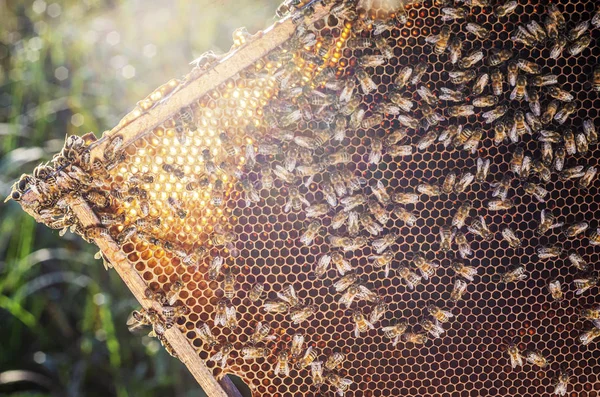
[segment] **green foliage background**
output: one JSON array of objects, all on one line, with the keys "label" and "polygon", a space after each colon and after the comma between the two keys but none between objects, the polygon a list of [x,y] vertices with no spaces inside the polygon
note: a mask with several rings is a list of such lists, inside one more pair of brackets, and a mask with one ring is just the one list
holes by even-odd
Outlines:
[{"label": "green foliage background", "polygon": [[[168,79],[185,74],[191,67],[187,64],[206,50],[227,51],[231,44],[231,32],[243,25],[252,33],[271,25],[278,0],[58,0],[0,0],[0,197],[5,198],[13,182],[23,173],[30,173],[37,164],[49,160],[63,145],[65,134],[83,134],[92,130],[98,135],[111,128],[142,98]],[[32,396],[200,396],[204,394],[182,364],[165,353],[155,339],[130,334],[125,324],[128,313],[138,305],[114,271],[106,272],[101,262],[93,259],[95,248],[68,232],[62,239],[57,232],[35,223],[15,202],[0,205],[0,395]]]}]

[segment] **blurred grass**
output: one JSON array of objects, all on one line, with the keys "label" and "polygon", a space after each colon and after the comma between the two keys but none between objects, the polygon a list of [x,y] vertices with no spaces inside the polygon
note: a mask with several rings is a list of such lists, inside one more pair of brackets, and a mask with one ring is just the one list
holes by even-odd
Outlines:
[{"label": "blurred grass", "polygon": [[[38,163],[49,160],[62,146],[66,134],[83,134],[92,130],[98,135],[111,128],[142,98],[168,79],[182,75],[189,71],[188,63],[206,50],[227,51],[231,44],[231,31],[244,25],[252,33],[272,24],[278,0],[237,1],[233,0],[66,0],[57,2],[0,0],[0,197],[5,198],[12,183],[22,173],[30,173]],[[204,396],[184,365],[167,355],[155,339],[129,334],[125,323],[128,313],[138,305],[114,271],[106,273],[101,262],[93,259],[95,249],[69,233],[60,239],[58,232],[37,224],[12,201],[0,207],[0,395],[29,397],[54,396]]]}]

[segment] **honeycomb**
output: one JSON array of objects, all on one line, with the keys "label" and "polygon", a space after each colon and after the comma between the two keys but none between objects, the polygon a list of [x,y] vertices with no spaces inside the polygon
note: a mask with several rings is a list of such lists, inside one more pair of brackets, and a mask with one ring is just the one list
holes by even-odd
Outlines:
[{"label": "honeycomb", "polygon": [[[437,95],[452,85],[449,72],[460,70],[445,51],[439,55],[427,38],[439,34],[446,25],[462,43],[462,57],[481,49],[486,58],[471,68],[479,74],[494,71],[485,62],[493,50],[510,49],[514,59],[528,59],[558,78],[558,86],[575,96],[576,110],[562,126],[555,122],[546,129],[582,131],[584,119],[596,120],[600,102],[590,80],[600,52],[598,27],[590,26],[591,44],[575,56],[564,50],[557,59],[551,59],[552,41],[526,46],[511,38],[518,29],[533,19],[541,24],[550,3],[557,5],[566,19],[567,31],[596,15],[594,1],[518,0],[514,12],[498,18],[492,4],[466,6],[467,18],[444,22],[441,5],[428,1],[391,9],[388,1],[348,2],[322,5],[331,14],[316,18],[313,4],[298,4],[291,17],[297,26],[294,37],[168,118],[135,137],[120,136],[122,128],[177,94],[193,76],[209,71],[216,59],[207,54],[189,76],[165,84],[145,99],[116,128],[97,141],[88,136],[78,165],[93,177],[82,196],[104,225],[85,227],[71,212],[56,220],[64,211],[60,181],[32,182],[22,190],[40,192],[33,200],[15,196],[32,215],[56,228],[70,227],[88,239],[112,238],[154,297],[163,295],[173,307],[185,307],[171,331],[180,330],[217,379],[230,372],[241,377],[257,396],[308,396],[337,391],[327,374],[336,374],[351,381],[346,396],[412,395],[419,396],[552,395],[561,369],[571,370],[569,396],[599,396],[597,344],[582,346],[578,337],[592,326],[580,316],[580,310],[599,304],[597,287],[576,296],[573,280],[585,277],[566,257],[575,250],[594,269],[600,257],[590,231],[566,238],[564,228],[556,227],[540,236],[536,233],[543,209],[567,226],[586,221],[594,231],[600,214],[597,178],[585,189],[553,172],[547,182],[532,170],[530,180],[549,191],[543,202],[535,198],[516,177],[507,190],[514,207],[494,212],[488,206],[497,183],[511,173],[517,147],[535,160],[543,156],[539,133],[524,133],[515,142],[494,143],[494,129],[483,121],[484,108],[466,117],[448,117],[428,129],[437,133],[459,123],[483,130],[482,138],[473,151],[447,147],[438,139],[418,151],[426,128],[405,128],[392,110],[378,111],[398,89],[396,80],[406,66],[429,65],[420,80],[398,91],[416,105],[409,114],[421,121],[427,114],[426,100],[417,90],[422,85]],[[325,186],[336,183],[342,170],[350,171],[360,193],[383,203],[390,218],[380,232],[370,233],[364,221],[358,233],[369,241],[352,248],[345,239],[337,248],[330,237],[354,235],[350,226],[334,227],[334,219],[343,209],[343,200],[310,218],[307,213],[330,196]],[[314,272],[322,257],[338,253],[347,261],[362,283],[388,306],[373,328],[356,336],[353,312],[358,308],[369,318],[378,302],[358,297],[348,308],[341,304],[334,284],[342,277],[332,263],[319,278]],[[379,198],[377,184],[382,182],[389,194],[418,192],[420,183],[444,184],[449,173],[476,173],[478,158],[491,160],[486,181],[474,181],[463,191],[420,196],[417,202],[399,206],[417,216],[414,224],[404,221],[396,205]],[[344,361],[325,371],[326,381],[319,387],[309,368],[298,369],[291,359],[289,375],[275,374],[281,352],[289,350],[296,333],[305,335],[304,350],[309,345],[324,363],[335,351],[344,353]],[[426,334],[422,320],[432,318],[426,307],[433,304],[455,315],[443,325],[443,334],[420,345],[402,338],[395,347],[381,329],[406,321],[411,333]],[[460,207],[468,201],[473,206],[461,228],[474,254],[462,260],[455,242],[447,253],[440,246],[440,230],[451,223]],[[302,303],[315,310],[304,320],[294,324],[289,313],[267,313],[264,302],[277,300],[292,285]],[[413,263],[418,254],[441,265],[411,290],[400,273],[407,266],[416,272]],[[265,358],[245,359],[241,356],[259,322],[270,326],[272,339],[256,345],[269,349]],[[386,145],[380,161],[372,161],[378,142],[398,130],[408,132],[401,144],[413,147],[409,155],[391,156]],[[513,369],[507,349],[512,342],[521,351],[538,351],[550,361],[546,368],[528,363]],[[394,254],[389,274],[374,262],[373,239],[398,234],[388,249]],[[452,300],[457,274],[451,265],[457,261],[478,270],[461,299]],[[588,151],[566,156],[564,168],[599,165],[600,149],[591,143]],[[335,99],[350,80],[357,83],[353,91],[365,116],[356,122],[343,102]],[[513,89],[505,79],[498,104],[509,107],[505,121],[517,110],[530,111],[526,100],[510,100]],[[237,324],[218,325],[216,319],[222,303],[235,309]],[[339,141],[329,133],[339,114],[349,114],[349,125]],[[373,43],[351,49],[349,39],[383,37],[390,48]],[[498,276],[523,265],[526,279],[505,283]],[[493,235],[487,240],[474,234],[477,216],[483,217]],[[541,260],[537,248],[558,245],[564,249],[559,256]],[[521,240],[521,247],[511,247],[500,233],[509,225]],[[551,280],[560,280],[565,296],[554,301],[547,287]],[[258,39],[239,29],[234,35],[234,48]],[[473,34],[468,23],[476,23],[490,30],[484,39]],[[205,323],[218,343],[212,347],[199,333]],[[248,296],[257,283],[265,284],[263,296],[254,302]],[[363,69],[375,88],[364,93],[359,76]],[[451,101],[439,101],[432,109],[447,117]],[[317,218],[319,227],[310,244],[301,242]],[[216,257],[225,262],[215,278],[208,273]],[[542,112],[551,101],[549,89],[540,89]],[[324,167],[302,171],[297,166],[320,164]],[[230,348],[223,361],[212,356]],[[349,4],[350,12],[340,15],[341,4]],[[498,66],[506,76],[509,60]],[[319,144],[302,141],[327,137]],[[383,62],[376,56],[391,51]],[[371,55],[375,66],[364,65]],[[366,213],[367,202],[356,207]],[[488,82],[483,95],[493,92]]]}]

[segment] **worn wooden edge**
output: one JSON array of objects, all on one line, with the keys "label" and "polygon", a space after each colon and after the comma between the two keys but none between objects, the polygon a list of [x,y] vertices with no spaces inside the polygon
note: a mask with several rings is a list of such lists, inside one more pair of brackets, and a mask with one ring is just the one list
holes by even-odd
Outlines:
[{"label": "worn wooden edge", "polygon": [[[120,134],[123,138],[123,147],[127,146],[149,133],[160,124],[172,117],[183,107],[188,106],[196,100],[264,57],[291,38],[297,26],[290,16],[283,20],[276,23],[264,31],[257,34],[255,39],[224,56],[217,65],[196,77],[193,71],[184,77],[185,84],[159,103],[127,124],[121,126],[122,122],[93,144],[91,152],[91,160],[103,158],[104,149],[112,135]],[[315,8],[315,13],[305,19],[308,24],[327,16],[331,5],[325,6],[319,4]]]},{"label": "worn wooden edge", "polygon": [[[215,397],[240,396],[238,391],[234,394],[226,392],[216,379],[185,336],[176,326],[165,332],[164,336],[172,346],[179,358],[185,365],[208,396]],[[118,245],[112,238],[103,236],[93,239],[138,301],[146,309],[152,308],[160,312],[160,308],[156,303],[146,298],[144,293],[147,287],[145,282],[132,266],[125,255],[120,250]],[[67,196],[65,200],[81,223],[84,228],[101,224],[95,214],[85,201],[81,197]],[[236,387],[231,383],[232,388]]]}]

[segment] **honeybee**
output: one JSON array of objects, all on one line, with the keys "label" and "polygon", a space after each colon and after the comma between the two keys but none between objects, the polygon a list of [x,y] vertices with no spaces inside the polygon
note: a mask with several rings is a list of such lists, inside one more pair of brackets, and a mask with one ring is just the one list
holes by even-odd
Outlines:
[{"label": "honeybee", "polygon": [[450,295],[450,301],[455,303],[462,299],[463,295],[466,293],[467,289],[467,283],[464,281],[460,279],[456,279],[454,285],[453,289]]},{"label": "honeybee", "polygon": [[244,346],[241,351],[242,358],[245,360],[254,359],[265,358],[269,355],[270,351],[268,348],[252,346]]},{"label": "honeybee", "polygon": [[409,333],[405,333],[402,337],[404,341],[408,343],[412,343],[417,345],[421,345],[427,343],[428,339],[427,335],[425,333],[421,333],[407,332]]},{"label": "honeybee", "polygon": [[434,197],[440,195],[442,191],[441,187],[440,186],[426,183],[422,183],[417,186],[417,191],[422,194],[424,194],[430,197]]},{"label": "honeybee", "polygon": [[400,89],[404,88],[407,85],[411,78],[413,73],[413,68],[409,66],[405,66],[400,72],[394,79],[394,83],[397,88]]},{"label": "honeybee", "polygon": [[311,378],[313,383],[316,388],[320,388],[324,382],[323,370],[321,361],[313,361],[311,364]]},{"label": "honeybee", "polygon": [[509,210],[510,209],[514,207],[514,203],[512,200],[508,199],[502,199],[498,200],[492,200],[488,201],[487,206],[487,208],[491,211]]},{"label": "honeybee", "polygon": [[545,198],[548,194],[549,193],[546,189],[539,185],[534,183],[528,182],[523,185],[523,187],[525,192],[533,196],[540,202],[544,202]]},{"label": "honeybee", "polygon": [[308,367],[308,366],[313,364],[313,363],[316,359],[318,355],[316,351],[317,350],[314,350],[312,346],[309,346],[305,352],[302,358],[298,359],[296,363],[297,370],[298,369],[302,369]]},{"label": "honeybee", "polygon": [[175,304],[179,297],[179,293],[183,290],[184,286],[183,282],[182,281],[178,279],[171,286],[169,291],[166,295],[166,302],[167,302],[169,306],[173,306]]},{"label": "honeybee", "polygon": [[345,355],[341,352],[333,352],[328,358],[325,364],[325,369],[329,371],[332,371],[339,367],[343,362],[345,358]]},{"label": "honeybee", "polygon": [[554,393],[555,394],[559,396],[565,396],[567,393],[567,391],[571,375],[569,370],[562,369],[559,374],[558,378],[555,384]]},{"label": "honeybee", "polygon": [[303,304],[302,303],[302,301],[298,298],[295,290],[293,286],[294,285],[288,285],[283,287],[282,291],[277,293],[278,298],[287,303],[292,307]]},{"label": "honeybee", "polygon": [[451,83],[452,83],[456,85],[461,85],[466,84],[470,82],[475,79],[477,75],[475,71],[473,70],[466,70],[462,71],[452,71],[448,73],[450,78]]},{"label": "honeybee", "polygon": [[581,189],[587,189],[590,185],[592,181],[595,177],[597,173],[597,168],[592,166],[590,166],[585,169],[584,173],[581,177],[577,184],[577,186]]},{"label": "honeybee", "polygon": [[297,333],[293,335],[291,345],[290,351],[291,355],[292,358],[296,358],[300,356],[302,354],[304,345],[304,340],[305,338],[303,334]]},{"label": "honeybee", "polygon": [[361,333],[366,332],[370,329],[374,329],[374,325],[369,322],[364,314],[360,309],[353,310],[352,317],[355,324],[354,331],[355,337],[360,337]]},{"label": "honeybee", "polygon": [[386,136],[383,140],[385,145],[389,147],[392,146],[402,140],[407,136],[407,134],[406,130],[401,129],[397,129],[392,132]]},{"label": "honeybee", "polygon": [[518,266],[512,270],[510,270],[500,274],[500,280],[505,283],[516,282],[524,280],[528,277],[523,266]]},{"label": "honeybee", "polygon": [[414,272],[408,267],[403,265],[398,268],[398,274],[404,282],[409,290],[413,290],[416,286],[420,285],[422,281],[420,276]]},{"label": "honeybee", "polygon": [[479,183],[483,183],[486,181],[489,171],[490,164],[490,160],[488,159],[478,158],[476,162],[477,170],[475,178]]},{"label": "honeybee", "polygon": [[115,240],[119,245],[121,245],[132,238],[137,232],[138,230],[136,226],[134,225],[130,225],[122,230],[117,236]]},{"label": "honeybee", "polygon": [[388,304],[383,300],[385,299],[379,299],[377,303],[373,307],[369,317],[369,322],[373,324],[374,324],[380,320],[385,314],[385,313],[388,309]]},{"label": "honeybee", "polygon": [[564,180],[574,179],[583,177],[584,173],[583,168],[584,170],[584,166],[574,166],[576,167],[571,167],[563,170],[559,175],[559,179]]},{"label": "honeybee", "polygon": [[234,296],[236,291],[235,290],[235,276],[230,269],[225,274],[223,282],[223,286],[224,296],[227,299],[232,299]]},{"label": "honeybee", "polygon": [[583,319],[592,320],[592,321],[596,320],[600,320],[600,305],[596,305],[596,306],[586,309],[582,309],[580,313]]},{"label": "honeybee", "polygon": [[356,70],[356,76],[359,83],[364,94],[367,94],[377,89],[377,85],[375,84],[371,78],[364,69],[360,68]]},{"label": "honeybee", "polygon": [[153,309],[143,309],[139,310],[134,310],[130,315],[128,319],[126,324],[130,332],[134,332],[140,328],[146,326],[152,326],[152,331],[148,335],[152,337],[159,337],[163,335],[166,330],[164,323],[160,319],[158,313]]},{"label": "honeybee", "polygon": [[600,66],[596,66],[593,71],[591,78],[592,86],[593,90],[597,92],[600,92]]},{"label": "honeybee", "polygon": [[563,299],[564,295],[561,285],[559,280],[552,280],[548,285],[548,290],[555,301],[559,301]]},{"label": "honeybee", "polygon": [[586,262],[578,253],[573,251],[568,254],[568,258],[572,265],[576,267],[578,270],[586,272],[589,268],[588,264]]},{"label": "honeybee", "polygon": [[345,259],[344,255],[338,251],[334,251],[336,252],[331,253],[331,260],[336,267],[337,270],[339,274],[343,276],[346,272],[349,272],[353,270],[353,269],[349,261]]},{"label": "honeybee", "polygon": [[498,106],[494,109],[486,112],[482,114],[483,119],[484,119],[486,124],[491,124],[495,121],[502,117],[507,113],[508,109],[509,108],[505,105],[502,105]]},{"label": "honeybee", "polygon": [[442,15],[442,21],[450,21],[464,19],[466,18],[468,14],[468,10],[466,8],[462,7],[457,8],[449,7],[444,7],[441,9]]},{"label": "honeybee", "polygon": [[412,262],[419,271],[421,275],[424,280],[428,280],[432,276],[435,274],[436,270],[440,265],[436,262],[427,261],[425,257],[418,253],[416,253],[413,258]]},{"label": "honeybee", "polygon": [[503,91],[503,82],[504,78],[502,73],[499,69],[495,68],[491,73],[491,80],[492,90],[494,95],[498,96],[502,95]]},{"label": "honeybee", "polygon": [[327,254],[323,254],[319,259],[315,267],[314,273],[317,278],[321,278],[326,274],[328,269],[331,262],[331,255]]},{"label": "honeybee", "polygon": [[412,116],[405,114],[399,114],[397,118],[401,125],[411,129],[417,129],[419,126],[419,120],[415,118]]},{"label": "honeybee", "polygon": [[472,173],[468,172],[464,172],[460,177],[454,186],[454,192],[457,194],[463,193],[469,186],[473,181],[475,177]]},{"label": "honeybee", "polygon": [[510,98],[512,100],[518,100],[520,101],[524,96],[526,91],[527,81],[526,77],[522,75],[519,75],[516,80],[516,82],[515,87],[511,93]]},{"label": "honeybee", "polygon": [[478,272],[477,268],[465,265],[463,263],[459,262],[454,262],[451,264],[451,268],[456,272],[457,276],[460,276],[469,281],[472,282],[474,281],[474,276],[476,276]]},{"label": "honeybee", "polygon": [[473,106],[480,108],[482,108],[494,106],[498,103],[498,97],[497,97],[493,95],[487,95],[480,97],[474,98],[472,102]]},{"label": "honeybee", "polygon": [[354,195],[342,198],[340,201],[344,208],[344,211],[348,212],[361,205],[362,205],[366,204],[367,200],[367,199],[366,195],[362,194],[356,194]]},{"label": "honeybee", "polygon": [[482,40],[484,40],[488,38],[490,33],[490,30],[484,27],[473,22],[469,22],[466,26],[466,30],[471,33],[478,38]]},{"label": "honeybee", "polygon": [[597,274],[593,274],[577,279],[573,280],[574,285],[576,289],[575,295],[581,295],[586,291],[598,285],[598,279]]},{"label": "honeybee", "polygon": [[475,113],[473,105],[457,105],[459,106],[454,106],[450,107],[447,109],[447,113],[449,117],[468,117],[474,114]]},{"label": "honeybee", "polygon": [[207,324],[201,322],[200,326],[196,327],[196,333],[203,343],[207,345],[209,349],[210,349],[219,343],[217,341]]},{"label": "honeybee", "polygon": [[373,241],[372,246],[375,251],[379,254],[383,252],[394,243],[398,237],[398,235],[394,233],[389,233],[387,234],[381,238]]},{"label": "honeybee", "polygon": [[546,109],[543,113],[540,119],[540,120],[544,126],[550,123],[554,118],[557,112],[560,105],[559,101],[553,100],[548,105]]},{"label": "honeybee", "polygon": [[479,50],[473,50],[467,55],[461,58],[458,62],[459,67],[463,69],[468,69],[472,67],[484,59],[484,55],[483,51]]},{"label": "honeybee", "polygon": [[439,34],[437,35],[430,36],[426,38],[426,42],[431,44],[435,44],[434,48],[434,52],[439,55],[445,52],[448,46],[448,44],[451,34],[451,30],[449,26],[445,25],[442,28]]},{"label": "honeybee", "polygon": [[582,52],[590,45],[592,41],[592,37],[589,35],[584,35],[572,43],[568,48],[569,53],[573,56],[579,55]]},{"label": "honeybee", "polygon": [[555,86],[548,88],[548,93],[551,97],[563,102],[570,102],[574,100],[574,96],[566,91],[563,90]]},{"label": "honeybee", "polygon": [[456,180],[456,173],[452,172],[449,172],[446,176],[441,186],[441,191],[446,194],[450,194],[453,190]]},{"label": "honeybee", "polygon": [[315,313],[317,309],[317,307],[313,305],[306,305],[304,306],[299,306],[290,310],[290,317],[293,324],[299,324],[305,321]]},{"label": "honeybee", "polygon": [[167,305],[162,307],[162,314],[165,320],[164,324],[165,324],[166,329],[170,329],[175,323],[178,319],[185,315],[189,313],[189,308],[185,306],[171,306]]},{"label": "honeybee", "polygon": [[276,335],[269,335],[271,330],[271,326],[269,324],[258,322],[255,328],[253,334],[249,338],[249,342],[254,345],[255,345],[261,342],[265,342],[272,341],[276,339]]},{"label": "honeybee", "polygon": [[533,365],[539,366],[540,368],[544,368],[548,365],[548,361],[546,357],[543,356],[541,352],[537,351],[528,351],[525,353],[525,357],[526,361]]},{"label": "honeybee", "polygon": [[351,306],[355,299],[358,300],[365,300],[369,302],[375,302],[378,298],[377,294],[369,290],[366,286],[359,284],[353,284],[347,289],[339,300],[339,304],[347,307],[348,308]]},{"label": "honeybee", "polygon": [[313,240],[317,237],[321,228],[321,224],[320,222],[315,220],[310,223],[305,231],[300,238],[300,242],[306,245],[308,245],[312,244]]},{"label": "honeybee", "polygon": [[110,198],[105,195],[99,191],[96,190],[92,190],[84,193],[83,198],[91,204],[92,206],[100,208],[107,208],[110,204]]},{"label": "honeybee", "polygon": [[514,369],[518,366],[523,366],[524,362],[523,361],[523,357],[520,352],[517,344],[513,343],[510,343],[508,347],[507,351],[509,355],[511,363],[511,367]]},{"label": "honeybee", "polygon": [[442,100],[454,102],[462,102],[465,100],[465,96],[463,92],[455,90],[445,87],[441,87],[440,90],[441,92],[438,99]]},{"label": "honeybee", "polygon": [[462,228],[464,225],[466,220],[469,216],[469,214],[472,208],[472,205],[470,201],[465,201],[457,210],[452,220],[452,226],[458,229]]},{"label": "honeybee", "polygon": [[399,157],[409,156],[413,154],[413,147],[410,145],[392,145],[386,147],[386,153],[390,155],[392,158]]},{"label": "honeybee", "polygon": [[511,248],[515,249],[521,246],[521,239],[517,237],[516,233],[510,227],[506,227],[502,229],[502,236],[505,241],[507,241],[508,244]]},{"label": "honeybee", "polygon": [[334,287],[337,292],[343,292],[358,281],[358,276],[354,273],[350,273],[345,275],[333,284]]},{"label": "honeybee", "polygon": [[277,358],[277,362],[275,366],[274,372],[276,376],[278,375],[282,375],[289,376],[290,371],[289,362],[289,353],[287,350],[283,350],[278,354]]},{"label": "honeybee", "polygon": [[503,4],[500,4],[494,7],[494,13],[498,18],[506,16],[514,12],[518,5],[518,1],[514,0],[510,0]]},{"label": "honeybee", "polygon": [[373,261],[373,266],[376,268],[385,268],[385,276],[388,277],[392,261],[394,258],[394,253],[390,251],[386,251],[381,254],[369,256],[369,260]]},{"label": "honeybee", "polygon": [[494,234],[490,231],[487,225],[483,216],[479,216],[478,219],[475,219],[468,228],[469,232],[482,238],[485,240],[489,240],[493,238]]},{"label": "honeybee", "polygon": [[182,207],[182,206],[181,202],[173,197],[169,197],[167,201],[167,203],[176,216],[182,219],[184,219],[187,215],[187,211],[185,211]]},{"label": "honeybee", "polygon": [[449,42],[448,47],[449,55],[449,59],[452,64],[456,64],[460,58],[462,54],[462,41],[457,37],[453,37]]},{"label": "honeybee", "polygon": [[582,222],[567,226],[566,226],[563,231],[563,232],[567,238],[575,237],[576,236],[580,234],[585,232],[589,227],[589,224],[586,222]]},{"label": "honeybee", "polygon": [[420,62],[414,67],[410,82],[412,85],[416,85],[422,78],[429,68],[429,64],[424,62]]},{"label": "honeybee", "polygon": [[506,124],[502,121],[500,120],[495,123],[494,124],[494,145],[498,146],[502,144],[502,143],[506,141],[507,133],[507,129]]},{"label": "honeybee", "polygon": [[329,204],[325,202],[326,203],[319,203],[310,205],[305,209],[307,218],[308,217],[320,217],[324,216],[328,213],[330,208]]},{"label": "honeybee", "polygon": [[344,396],[346,392],[352,384],[352,379],[344,378],[333,372],[329,372],[326,376],[326,380],[332,387],[336,389],[336,393],[340,396]]},{"label": "honeybee", "polygon": [[556,217],[550,212],[542,208],[540,223],[537,229],[537,234],[541,236],[545,234],[548,231],[554,228],[563,226],[563,222],[557,222]]},{"label": "honeybee", "polygon": [[209,358],[209,360],[214,362],[218,364],[221,368],[225,368],[227,365],[227,359],[228,361],[230,355],[234,348],[233,344],[229,343],[224,343],[221,347],[220,351],[219,351]]},{"label": "honeybee", "polygon": [[554,20],[557,24],[559,29],[564,29],[566,26],[566,21],[563,15],[556,4],[549,4],[548,7],[547,12],[548,16]]},{"label": "honeybee", "polygon": [[440,249],[444,252],[446,252],[450,250],[455,233],[454,229],[447,226],[442,226],[444,227],[440,227],[439,231],[440,241],[439,246],[440,244]]},{"label": "honeybee", "polygon": [[472,250],[468,241],[463,232],[457,231],[455,237],[455,241],[457,245],[458,249],[459,256],[464,259],[472,255]]},{"label": "honeybee", "polygon": [[434,338],[440,338],[445,331],[444,330],[440,323],[436,320],[433,321],[429,319],[425,318],[420,321],[420,326]]},{"label": "honeybee", "polygon": [[597,144],[598,140],[598,136],[595,125],[593,120],[589,119],[585,119],[583,122],[583,130],[589,144],[593,145]]},{"label": "honeybee", "polygon": [[541,246],[543,247],[538,247],[537,252],[538,256],[540,259],[544,259],[555,258],[560,256],[562,252],[562,248],[559,246]]},{"label": "honeybee", "polygon": [[501,181],[491,184],[494,189],[492,192],[492,196],[497,197],[503,200],[507,199],[509,189],[511,188],[512,179],[511,175],[506,174]]},{"label": "honeybee", "polygon": [[223,299],[217,303],[214,324],[229,328],[233,330],[233,329],[237,328],[237,313],[233,305],[229,305],[227,300]]},{"label": "honeybee", "polygon": [[405,320],[403,320],[392,326],[382,327],[382,331],[383,331],[386,338],[392,340],[392,345],[395,347],[398,343],[408,328],[408,322]]},{"label": "honeybee", "polygon": [[436,139],[438,138],[438,134],[436,131],[432,130],[433,131],[430,131],[421,138],[417,143],[417,149],[420,150],[425,150],[435,143]]},{"label": "honeybee", "polygon": [[256,303],[263,296],[264,292],[264,288],[265,288],[263,283],[255,283],[251,288],[249,292],[248,297],[251,302]]}]

